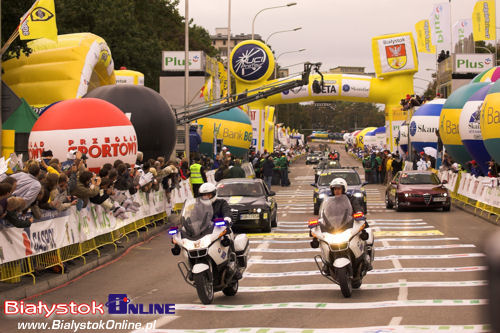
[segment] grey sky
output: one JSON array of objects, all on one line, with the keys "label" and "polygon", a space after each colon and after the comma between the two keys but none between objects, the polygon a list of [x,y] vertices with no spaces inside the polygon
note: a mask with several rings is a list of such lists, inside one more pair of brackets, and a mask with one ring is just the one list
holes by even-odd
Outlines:
[{"label": "grey sky", "polygon": [[[272,32],[302,27],[300,31],[283,33],[272,36],[269,42],[276,54],[306,48],[304,52],[283,55],[279,60],[281,67],[307,61],[322,62],[322,72],[337,66],[364,66],[367,72],[374,71],[371,46],[371,38],[379,35],[412,31],[415,37],[414,25],[417,21],[429,18],[434,4],[446,2],[446,0],[242,0],[231,0],[232,13],[231,26],[232,34],[251,33],[252,21],[256,13],[262,9],[268,7],[284,5],[290,2],[298,2],[295,6],[268,10],[259,14],[255,22],[255,33],[260,34],[265,41]],[[196,24],[204,27],[213,35],[216,27],[227,27],[228,17],[228,0],[189,0],[189,15]],[[452,24],[459,19],[471,17],[476,0],[451,0]],[[432,73],[425,68],[435,68],[435,56],[419,53],[419,72],[415,75],[430,81]],[[417,94],[421,93],[428,83],[422,80],[415,80]],[[179,11],[184,16],[185,0],[180,0]],[[292,71],[301,71],[301,66],[291,67]]]}]

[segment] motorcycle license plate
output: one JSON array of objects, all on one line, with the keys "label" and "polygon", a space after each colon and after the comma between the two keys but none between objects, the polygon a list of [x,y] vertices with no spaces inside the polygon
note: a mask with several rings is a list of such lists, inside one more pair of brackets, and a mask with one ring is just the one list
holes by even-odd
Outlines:
[{"label": "motorcycle license plate", "polygon": [[259,219],[259,214],[241,214],[240,217],[241,220],[252,220]]},{"label": "motorcycle license plate", "polygon": [[444,197],[437,197],[433,198],[433,201],[436,202],[442,202],[446,201],[446,198]]}]

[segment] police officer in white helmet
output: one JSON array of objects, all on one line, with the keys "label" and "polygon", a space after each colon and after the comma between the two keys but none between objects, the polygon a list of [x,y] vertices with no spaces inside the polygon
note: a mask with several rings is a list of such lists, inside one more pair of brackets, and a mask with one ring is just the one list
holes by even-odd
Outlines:
[{"label": "police officer in white helmet", "polygon": [[216,188],[214,184],[207,182],[201,185],[199,189],[199,195],[201,200],[209,201],[212,205],[213,211],[213,215],[212,219],[223,218],[228,224],[230,226],[232,221],[231,218],[231,211],[230,207],[226,201],[222,199],[216,199]]},{"label": "police officer in white helmet", "polygon": [[[343,214],[354,216],[354,214],[358,215],[359,213],[363,213],[363,208],[353,196],[347,194],[347,182],[342,178],[335,178],[330,183],[330,188],[333,196],[323,201],[320,210],[320,216],[322,218],[323,212],[331,210],[342,210]],[[371,262],[373,262],[374,253],[373,248],[374,239],[373,234],[363,214],[359,219],[363,219],[366,225],[365,230],[368,234],[368,238],[366,241],[368,255],[369,255],[371,259],[368,263],[369,270],[372,270]]]}]

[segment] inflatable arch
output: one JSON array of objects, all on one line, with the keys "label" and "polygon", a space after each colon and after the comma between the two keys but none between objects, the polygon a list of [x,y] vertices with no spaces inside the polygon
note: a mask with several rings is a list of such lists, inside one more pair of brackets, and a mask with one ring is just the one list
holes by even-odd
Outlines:
[{"label": "inflatable arch", "polygon": [[[357,102],[380,103],[385,104],[386,126],[386,142],[392,151],[396,146],[394,138],[398,132],[401,124],[407,117],[407,112],[401,110],[400,101],[407,94],[413,94],[413,76],[418,70],[418,61],[412,33],[391,34],[372,38],[372,46],[375,69],[377,77],[340,74],[323,74],[324,84],[322,91],[314,92],[312,88],[313,81],[321,79],[319,74],[311,75],[309,84],[253,103],[248,105],[248,111],[251,116],[255,146],[260,151],[266,150],[271,151],[265,144],[265,133],[263,124],[268,117],[267,106],[271,105],[312,101],[330,101],[339,100]],[[241,93],[259,88],[264,85],[272,85],[273,83],[290,81],[295,78],[267,81],[275,69],[274,58],[270,49],[264,43],[254,40],[250,40],[238,44],[233,50],[230,56],[231,71],[236,80],[236,92]]]},{"label": "inflatable arch", "polygon": [[73,34],[59,35],[57,42],[43,38],[27,43],[33,51],[28,58],[23,53],[19,59],[14,58],[3,63],[4,72],[3,80],[18,96],[22,96],[35,110],[40,111],[48,105],[58,101],[81,97],[91,90],[104,85],[115,84],[114,66],[110,50],[103,38],[90,33],[77,33]]}]

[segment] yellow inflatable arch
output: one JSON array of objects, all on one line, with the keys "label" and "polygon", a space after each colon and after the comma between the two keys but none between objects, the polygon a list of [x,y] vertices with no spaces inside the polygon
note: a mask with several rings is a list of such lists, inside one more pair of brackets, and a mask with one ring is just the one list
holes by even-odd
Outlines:
[{"label": "yellow inflatable arch", "polygon": [[[339,100],[357,102],[380,103],[385,104],[386,128],[386,142],[392,151],[396,146],[394,138],[400,126],[407,116],[407,112],[401,110],[400,101],[407,94],[413,94],[413,76],[418,70],[418,61],[412,33],[404,33],[380,36],[372,38],[372,46],[376,77],[341,74],[323,74],[325,84],[320,92],[313,92],[312,85],[315,80],[320,81],[320,74],[311,75],[308,86],[304,86],[249,104],[249,112],[254,112],[258,115],[252,118],[253,127],[258,129],[253,134],[258,143],[257,149],[262,152],[264,148],[271,152],[273,142],[267,132],[269,117],[269,105],[315,101],[321,102]],[[261,42],[254,40],[250,40],[239,44],[233,49],[230,58],[231,71],[236,80],[236,87],[237,93],[253,90],[265,85],[271,85],[279,80],[267,81],[274,70],[274,57],[268,46]],[[279,82],[291,81],[297,78],[289,78]]]},{"label": "yellow inflatable arch", "polygon": [[26,99],[29,104],[37,110],[58,101],[81,97],[91,90],[103,85],[115,84],[114,66],[109,47],[101,37],[90,33],[77,33],[73,34],[59,35],[57,42],[43,38],[27,43],[33,51],[28,57],[21,55],[19,59],[14,58],[3,63],[4,73],[2,79],[17,95]]}]

